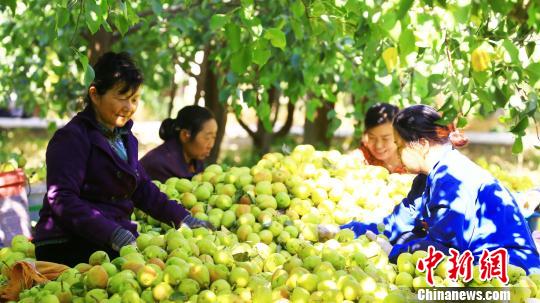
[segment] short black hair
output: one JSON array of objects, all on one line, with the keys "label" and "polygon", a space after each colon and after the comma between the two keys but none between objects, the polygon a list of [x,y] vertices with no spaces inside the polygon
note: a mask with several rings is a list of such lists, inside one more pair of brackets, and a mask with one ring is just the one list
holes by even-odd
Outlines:
[{"label": "short black hair", "polygon": [[[123,94],[130,91],[134,91],[144,82],[143,75],[131,57],[127,52],[122,52],[118,53],[112,52],[107,52],[100,57],[93,67],[95,75],[93,82],[89,85],[95,87],[99,95],[103,95],[117,84],[122,84],[123,86],[119,92]],[[85,101],[87,104],[91,104],[89,94],[87,94]]]},{"label": "short black hair", "polygon": [[170,139],[179,137],[179,132],[183,129],[188,130],[190,134],[190,140],[194,140],[198,133],[202,130],[203,124],[210,120],[215,119],[213,113],[209,109],[195,105],[190,105],[182,108],[178,113],[175,119],[168,118],[162,121],[159,131],[159,137],[165,141]]},{"label": "short black hair", "polygon": [[370,107],[367,111],[365,116],[364,127],[366,131],[380,125],[387,123],[392,123],[395,116],[398,113],[399,109],[397,106],[386,103],[376,103]]},{"label": "short black hair", "polygon": [[394,119],[393,126],[396,131],[405,142],[413,142],[421,139],[425,139],[431,142],[442,144],[449,142],[449,135],[452,130],[449,126],[437,124],[442,117],[434,108],[426,105],[419,104],[408,107],[400,111]]}]

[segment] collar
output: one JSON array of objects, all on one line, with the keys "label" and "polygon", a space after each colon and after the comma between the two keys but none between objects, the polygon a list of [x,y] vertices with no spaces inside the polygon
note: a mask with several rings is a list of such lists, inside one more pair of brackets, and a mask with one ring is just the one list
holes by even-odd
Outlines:
[{"label": "collar", "polygon": [[428,174],[428,184],[431,184],[431,182],[435,175],[439,166],[443,165],[447,161],[449,160],[449,153],[454,151],[456,149],[450,144],[443,146],[439,158],[433,166],[431,170]]},{"label": "collar", "polygon": [[109,139],[114,139],[118,138],[123,135],[129,134],[129,130],[125,129],[125,127],[119,128],[118,127],[111,130],[105,126],[101,123],[98,122],[97,125],[98,130],[106,137]]},{"label": "collar", "polygon": [[112,131],[107,128],[97,121],[96,117],[95,112],[91,105],[87,105],[83,111],[78,113],[77,116],[86,121],[96,129],[98,130],[108,138],[114,138],[118,136],[129,134],[133,125],[133,121],[130,119],[124,126],[120,128],[116,128]]},{"label": "collar", "polygon": [[192,165],[196,167],[200,161],[193,159],[188,163],[184,157],[183,148],[182,142],[177,138],[166,140],[164,144],[167,150],[171,153],[175,153],[183,165],[187,166]]}]

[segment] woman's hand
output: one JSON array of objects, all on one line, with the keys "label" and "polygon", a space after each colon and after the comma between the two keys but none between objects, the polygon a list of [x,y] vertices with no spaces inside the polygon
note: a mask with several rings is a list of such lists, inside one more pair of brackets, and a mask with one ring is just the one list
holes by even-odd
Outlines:
[{"label": "woman's hand", "polygon": [[181,222],[185,224],[192,229],[203,227],[211,230],[215,231],[216,229],[210,222],[198,219],[190,215],[187,215]]},{"label": "woman's hand", "polygon": [[130,245],[136,245],[136,239],[134,236],[130,231],[123,228],[117,228],[111,237],[111,247],[116,251],[120,251],[120,250],[123,246]]},{"label": "woman's hand", "polygon": [[319,224],[317,227],[318,231],[319,241],[325,241],[331,239],[333,239],[340,229],[339,226],[327,224]]},{"label": "woman's hand", "polygon": [[377,236],[376,234],[369,230],[367,230],[365,234],[367,237],[369,239],[378,243],[379,245],[388,256],[392,250],[393,247],[388,240],[382,237]]}]

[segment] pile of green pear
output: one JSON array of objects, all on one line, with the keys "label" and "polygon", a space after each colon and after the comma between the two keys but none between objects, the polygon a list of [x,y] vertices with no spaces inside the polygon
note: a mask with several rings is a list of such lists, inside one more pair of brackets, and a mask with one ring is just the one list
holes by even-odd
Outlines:
[{"label": "pile of green pear", "polygon": [[[317,151],[310,145],[300,145],[288,155],[276,153],[267,154],[253,167],[225,167],[211,165],[191,180],[173,178],[162,184],[156,182],[162,191],[189,209],[195,217],[209,221],[219,229],[213,231],[202,228],[193,229],[164,224],[137,210],[132,217],[139,225],[140,234],[135,245],[124,246],[120,251],[120,256],[112,260],[104,251],[95,252],[88,261],[64,272],[54,281],[22,291],[19,302],[252,302],[371,302],[416,302],[416,290],[427,285],[425,273],[416,270],[416,261],[427,256],[425,251],[401,254],[396,264],[392,264],[379,244],[364,235],[356,238],[351,230],[344,229],[329,237],[319,235],[318,224],[344,224],[353,219],[360,220],[388,214],[410,189],[411,176],[390,174],[383,168],[365,165],[360,154],[343,155],[336,151]],[[512,301],[521,302],[528,298],[539,296],[540,275],[527,276],[521,268],[509,266],[510,284],[520,286],[512,289]],[[0,250],[0,261],[7,267],[19,260],[31,260],[34,251],[32,244],[19,237],[11,247]],[[479,269],[475,267],[473,280],[468,283],[452,282],[447,276],[448,262],[444,261],[435,270],[435,286],[501,286],[500,281],[482,282],[479,278]]]}]

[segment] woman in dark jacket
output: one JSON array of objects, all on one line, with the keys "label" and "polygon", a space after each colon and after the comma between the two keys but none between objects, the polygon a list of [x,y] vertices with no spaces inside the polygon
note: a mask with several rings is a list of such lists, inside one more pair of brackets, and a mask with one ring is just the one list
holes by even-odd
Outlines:
[{"label": "woman in dark jacket", "polygon": [[185,178],[191,179],[196,174],[200,173],[204,168],[203,160],[207,158],[213,148],[218,128],[217,123],[212,113],[207,109],[203,107],[193,105],[182,108],[178,113],[176,119],[169,118],[163,121],[159,131],[159,135],[165,142],[147,153],[140,161],[146,172],[151,179],[163,182],[172,177]]},{"label": "woman in dark jacket", "polygon": [[123,246],[134,243],[137,233],[136,224],[129,220],[135,206],[157,219],[176,227],[183,223],[193,228],[198,227],[214,228],[210,223],[193,218],[183,206],[171,200],[156,187],[145,173],[137,159],[138,143],[131,131],[133,123],[131,118],[137,109],[143,77],[127,53],[105,53],[94,66],[95,78],[88,90],[86,108],[75,116],[68,124],[57,131],[49,143],[46,154],[47,174],[47,189],[35,234],[36,258],[40,260],[61,263],[71,266],[88,261],[89,255],[98,250],[105,250],[111,258],[117,257],[119,249]]}]

